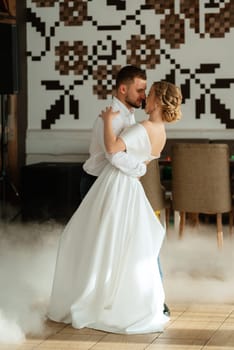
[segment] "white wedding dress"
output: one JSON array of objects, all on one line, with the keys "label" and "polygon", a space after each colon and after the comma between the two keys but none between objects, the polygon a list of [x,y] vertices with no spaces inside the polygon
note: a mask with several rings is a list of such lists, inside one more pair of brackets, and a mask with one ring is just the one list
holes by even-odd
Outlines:
[{"label": "white wedding dress", "polygon": [[[138,179],[125,174],[110,164],[108,164],[96,181],[66,226],[61,236],[56,265],[52,292],[47,316],[52,320],[60,322],[71,323],[73,327],[80,328],[87,327],[117,333],[144,333],[162,331],[165,324],[169,319],[163,314],[164,292],[158,266],[157,259],[164,236],[164,229],[151,207],[145,195],[142,185]],[[122,133],[128,152],[135,155],[141,161],[152,159],[150,142],[145,128],[140,124],[136,124]]]}]

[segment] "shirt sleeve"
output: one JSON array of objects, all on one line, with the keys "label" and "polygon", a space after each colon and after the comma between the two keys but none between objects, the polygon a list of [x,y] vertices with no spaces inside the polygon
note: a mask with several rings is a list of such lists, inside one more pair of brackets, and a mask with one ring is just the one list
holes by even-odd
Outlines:
[{"label": "shirt sleeve", "polygon": [[106,157],[111,164],[126,174],[133,177],[140,177],[144,175],[145,175],[146,171],[147,168],[145,163],[143,162],[139,162],[139,161],[135,156],[128,154],[125,152],[119,152],[111,155],[106,153]]}]

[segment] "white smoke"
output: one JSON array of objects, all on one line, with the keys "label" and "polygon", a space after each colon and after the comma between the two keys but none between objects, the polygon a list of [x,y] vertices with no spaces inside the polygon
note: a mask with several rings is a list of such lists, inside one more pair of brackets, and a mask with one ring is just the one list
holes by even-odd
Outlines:
[{"label": "white smoke", "polygon": [[188,226],[185,230],[183,238],[178,240],[178,231],[174,228],[169,231],[164,243],[161,253],[161,261],[164,277],[164,286],[168,302],[181,302],[208,303],[212,302],[221,303],[233,303],[234,299],[234,236],[230,235],[228,226],[224,226],[224,241],[222,249],[217,247],[216,226],[212,224],[207,225],[202,225],[193,228]]},{"label": "white smoke", "polygon": [[58,239],[61,228],[58,224],[52,223],[48,223],[43,225],[35,224],[29,224],[25,225],[17,224],[2,224],[0,228],[0,279],[1,283],[0,296],[0,343],[16,343],[24,341],[26,334],[37,335],[44,333],[44,323],[47,304],[52,284],[52,280],[55,263]]},{"label": "white smoke", "polygon": [[[45,327],[46,311],[51,290],[59,237],[64,226],[52,221],[41,224],[29,224],[13,223],[6,225],[0,223],[0,279],[1,283],[0,294],[0,343],[22,343],[27,335],[42,335],[46,331]],[[198,303],[209,302],[233,303],[234,295],[234,240],[229,236],[228,227],[224,227],[224,244],[223,249],[218,249],[216,239],[216,229],[214,225],[203,226],[198,229],[186,227],[183,240],[178,240],[177,228],[170,228],[161,251],[160,258],[163,270],[166,299],[167,304],[182,302],[194,302]]]}]

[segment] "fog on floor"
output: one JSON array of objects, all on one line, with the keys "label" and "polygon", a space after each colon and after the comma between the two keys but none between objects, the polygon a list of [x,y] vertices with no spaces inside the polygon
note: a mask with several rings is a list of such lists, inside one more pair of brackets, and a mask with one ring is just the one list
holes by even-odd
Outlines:
[{"label": "fog on floor", "polygon": [[[29,223],[25,224],[19,223],[0,223],[0,278],[1,282],[0,297],[0,343],[19,343],[24,341],[26,334],[41,335],[45,330],[46,311],[51,290],[59,238],[64,226],[52,220],[42,223]],[[197,228],[187,227],[182,240],[178,240],[177,227],[170,227],[166,237],[160,255],[167,304],[184,302],[201,303],[205,302],[224,303],[233,303],[234,297],[234,239],[229,234],[228,227],[224,226],[224,245],[222,249],[217,248],[215,225],[201,225]]]}]

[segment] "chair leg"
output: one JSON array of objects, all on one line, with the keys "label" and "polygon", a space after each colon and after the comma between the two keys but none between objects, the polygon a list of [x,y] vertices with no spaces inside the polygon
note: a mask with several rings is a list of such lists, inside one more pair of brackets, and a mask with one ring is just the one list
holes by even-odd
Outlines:
[{"label": "chair leg", "polygon": [[194,226],[198,227],[200,223],[199,218],[199,213],[195,213],[194,216]]},{"label": "chair leg", "polygon": [[223,239],[222,222],[222,213],[218,213],[216,214],[217,230],[217,243],[219,248],[221,248],[223,245]]},{"label": "chair leg", "polygon": [[199,213],[188,213],[189,220],[191,225],[195,227],[198,227],[200,222],[199,221]]},{"label": "chair leg", "polygon": [[168,229],[170,224],[170,208],[165,208],[165,215],[166,219],[165,217],[166,224],[166,228]]},{"label": "chair leg", "polygon": [[234,211],[231,210],[229,214],[229,232],[231,236],[233,233],[233,217]]},{"label": "chair leg", "polygon": [[180,216],[179,229],[179,238],[181,239],[183,236],[183,232],[185,224],[185,219],[186,217],[185,212],[180,212]]}]

